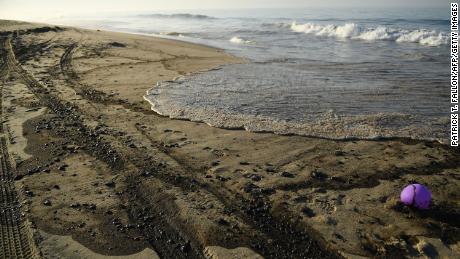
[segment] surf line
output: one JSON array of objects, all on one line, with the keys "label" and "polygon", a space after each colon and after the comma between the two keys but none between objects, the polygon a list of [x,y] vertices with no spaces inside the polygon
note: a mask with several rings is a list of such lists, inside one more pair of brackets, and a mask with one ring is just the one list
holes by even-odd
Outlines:
[{"label": "surf line", "polygon": [[451,146],[458,146],[458,142],[459,138],[458,133],[458,96],[458,38],[458,3],[451,3],[451,90],[450,88],[451,104],[451,138],[450,137]]}]

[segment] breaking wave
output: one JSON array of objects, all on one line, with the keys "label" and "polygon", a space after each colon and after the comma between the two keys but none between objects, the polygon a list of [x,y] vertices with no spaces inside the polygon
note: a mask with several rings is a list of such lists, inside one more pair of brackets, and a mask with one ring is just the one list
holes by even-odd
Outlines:
[{"label": "breaking wave", "polygon": [[449,37],[444,33],[431,30],[419,29],[410,31],[410,30],[387,28],[389,27],[381,26],[374,28],[365,28],[354,23],[349,23],[342,25],[332,25],[334,24],[323,25],[311,23],[299,24],[294,22],[290,25],[290,29],[295,32],[310,34],[325,37],[335,37],[341,39],[348,39],[370,41],[384,40],[393,41],[400,43],[405,42],[417,43],[422,45],[433,46],[448,45]]},{"label": "breaking wave", "polygon": [[252,41],[246,40],[243,39],[236,36],[234,37],[233,37],[229,40],[231,43],[240,44],[247,44],[252,43]]}]

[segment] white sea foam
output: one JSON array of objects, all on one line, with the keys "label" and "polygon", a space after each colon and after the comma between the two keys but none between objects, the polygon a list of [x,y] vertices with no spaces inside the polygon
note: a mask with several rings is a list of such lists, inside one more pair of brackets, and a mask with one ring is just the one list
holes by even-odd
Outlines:
[{"label": "white sea foam", "polygon": [[[446,129],[449,119],[443,112],[446,106],[443,101],[441,88],[433,86],[432,81],[428,80],[405,83],[405,87],[393,87],[400,84],[397,80],[394,85],[383,79],[374,81],[372,87],[366,86],[368,81],[364,72],[360,74],[361,80],[357,79],[348,83],[338,74],[343,73],[348,76],[347,70],[365,71],[371,68],[380,69],[377,64],[362,64],[336,65],[338,79],[331,78],[325,84],[323,80],[314,80],[311,71],[317,69],[317,75],[323,74],[326,70],[309,63],[307,72],[281,64],[250,64],[226,65],[220,69],[196,74],[190,77],[181,77],[173,81],[160,82],[143,97],[152,105],[152,109],[159,114],[173,118],[204,122],[215,127],[234,129],[238,128],[256,132],[274,132],[278,134],[293,134],[338,139],[347,139],[354,138],[367,139],[399,137],[417,139],[436,140],[444,144],[448,138]],[[408,88],[412,90],[411,95],[407,95]]]},{"label": "white sea foam", "polygon": [[242,39],[242,38],[235,36],[233,37],[229,40],[229,41],[236,44],[245,44],[252,43],[251,41]]},{"label": "white sea foam", "polygon": [[366,28],[353,23],[349,23],[342,25],[335,25],[331,24],[325,25],[311,23],[299,24],[293,22],[290,27],[291,30],[296,32],[310,34],[325,37],[335,37],[341,39],[349,39],[369,41],[385,40],[394,41],[401,43],[407,42],[418,43],[422,45],[435,46],[445,45],[448,44],[449,37],[441,32],[432,31],[420,29],[411,31],[407,30],[389,28],[384,26],[380,26],[375,28]]},{"label": "white sea foam", "polygon": [[352,23],[339,26],[331,25],[322,25],[310,23],[302,24],[296,24],[295,22],[291,24],[291,29],[296,32],[303,32],[309,34],[314,34],[318,36],[326,36],[330,37],[334,36],[340,38],[350,38],[359,35],[359,29],[356,25]]},{"label": "white sea foam", "polygon": [[[446,126],[447,120],[441,118],[436,121],[426,123],[421,127],[414,125],[406,124],[401,126],[401,122],[406,121],[412,122],[421,120],[420,118],[405,114],[391,113],[382,113],[366,115],[350,116],[339,116],[332,111],[326,112],[321,114],[317,114],[317,118],[308,122],[291,122],[260,115],[253,115],[229,113],[223,110],[205,106],[201,107],[194,107],[188,106],[174,102],[172,98],[162,99],[161,92],[154,88],[148,91],[143,98],[151,104],[151,109],[162,116],[167,116],[174,119],[188,120],[198,122],[203,122],[213,127],[229,129],[242,129],[252,132],[271,132],[281,135],[297,135],[341,140],[348,139],[372,139],[393,138],[398,137],[424,140],[437,141],[444,144],[447,138],[443,131],[438,129]],[[400,125],[400,127],[394,127],[394,125]]]},{"label": "white sea foam", "polygon": [[423,45],[436,46],[449,43],[448,42],[448,37],[440,33],[436,33],[435,31],[428,31],[416,30],[400,36],[396,41],[399,42],[417,42]]},{"label": "white sea foam", "polygon": [[372,41],[377,40],[391,40],[392,38],[393,37],[391,31],[390,33],[386,27],[377,27],[376,29],[372,30],[366,31],[362,33],[358,36],[356,37],[362,40]]}]

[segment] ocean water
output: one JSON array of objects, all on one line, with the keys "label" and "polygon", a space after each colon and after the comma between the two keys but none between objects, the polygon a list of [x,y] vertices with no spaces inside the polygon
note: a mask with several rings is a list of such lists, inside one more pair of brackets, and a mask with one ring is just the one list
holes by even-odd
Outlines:
[{"label": "ocean water", "polygon": [[358,138],[363,139],[388,138],[398,137],[434,140],[447,143],[449,128],[449,6],[443,9],[281,9],[223,10],[164,13],[150,12],[87,18],[73,21],[74,25],[145,34],[204,44],[221,48],[232,54],[246,58],[249,62],[245,64],[229,65],[214,70],[160,83],[149,90],[145,96],[156,112],[170,117],[202,121],[212,126],[227,128],[242,128],[252,131],[264,131],[282,134],[295,134],[336,139]]}]

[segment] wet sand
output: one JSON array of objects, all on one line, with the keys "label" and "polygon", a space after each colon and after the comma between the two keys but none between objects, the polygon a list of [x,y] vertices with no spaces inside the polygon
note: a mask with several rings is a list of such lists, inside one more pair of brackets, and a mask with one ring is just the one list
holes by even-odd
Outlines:
[{"label": "wet sand", "polygon": [[[43,25],[0,21],[1,49],[0,69],[4,152],[10,165],[7,169],[13,179],[8,188],[16,193],[5,205],[15,205],[17,214],[6,217],[2,211],[2,229],[14,228],[21,238],[20,247],[11,246],[7,252],[24,250],[36,257],[86,258],[96,256],[131,256],[135,258],[156,255],[162,258],[272,258],[403,257],[460,257],[460,160],[459,151],[435,142],[398,139],[379,141],[341,141],[295,136],[284,136],[214,128],[202,123],[171,119],[156,115],[142,96],[158,82],[232,63],[247,62],[216,49],[187,43],[144,36]],[[399,190],[414,181],[426,184],[433,192],[434,202],[429,210],[421,211],[405,207],[398,203]],[[8,244],[7,232],[1,231],[2,242]]]}]

